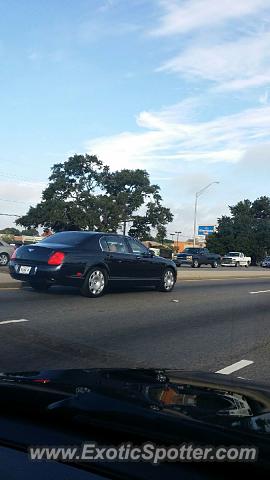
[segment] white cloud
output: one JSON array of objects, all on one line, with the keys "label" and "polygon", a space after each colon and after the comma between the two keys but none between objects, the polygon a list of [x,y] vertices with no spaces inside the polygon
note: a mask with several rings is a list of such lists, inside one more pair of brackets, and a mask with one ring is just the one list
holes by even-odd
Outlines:
[{"label": "white cloud", "polygon": [[[45,188],[46,184],[41,182],[30,182],[10,181],[0,181],[0,213],[19,215],[20,216],[26,214],[31,204],[34,205],[40,201],[42,190]],[[15,220],[15,217],[4,216],[0,215],[0,228],[13,225]]]},{"label": "white cloud", "polygon": [[[85,143],[88,152],[97,154],[102,160],[114,169],[121,168],[144,168],[154,171],[166,171],[174,169],[182,162],[195,162],[208,163],[225,162],[234,163],[239,161],[247,149],[254,145],[269,141],[270,107],[266,106],[245,110],[241,113],[218,117],[213,120],[205,122],[186,121],[182,123],[176,120],[181,117],[181,104],[178,104],[178,108],[174,107],[159,112],[141,112],[137,117],[137,125],[143,130],[138,132],[123,132],[113,136],[96,138]],[[170,118],[169,111],[173,111]]]},{"label": "white cloud", "polygon": [[255,145],[246,151],[241,160],[237,166],[238,169],[245,172],[248,176],[249,174],[253,181],[254,176],[264,176],[266,179],[269,178],[270,172],[270,143],[264,143],[259,145]]},{"label": "white cloud", "polygon": [[269,94],[268,90],[266,90],[259,98],[259,103],[263,105],[267,105],[268,104]]},{"label": "white cloud", "polygon": [[257,87],[270,82],[270,33],[266,33],[254,36],[242,38],[236,41],[220,43],[215,45],[209,44],[200,46],[196,45],[188,48],[182,53],[164,63],[159,69],[159,71],[166,71],[180,74],[184,76],[210,81],[218,83],[218,90],[238,90],[251,87]]},{"label": "white cloud", "polygon": [[179,1],[173,0],[163,0],[159,2],[165,13],[161,15],[159,27],[152,29],[150,34],[156,36],[166,36],[178,34],[185,34],[191,31],[199,29],[207,29],[211,26],[216,26],[234,19],[242,19],[243,17],[252,15],[266,8],[269,8],[269,1],[267,0],[203,0],[184,0]]}]

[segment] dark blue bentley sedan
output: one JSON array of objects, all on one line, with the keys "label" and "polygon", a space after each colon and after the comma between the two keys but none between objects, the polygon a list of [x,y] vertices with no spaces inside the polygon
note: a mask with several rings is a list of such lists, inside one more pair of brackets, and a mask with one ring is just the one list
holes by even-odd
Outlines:
[{"label": "dark blue bentley sedan", "polygon": [[173,289],[177,275],[176,267],[173,261],[156,256],[139,241],[134,238],[117,234],[85,231],[70,231],[57,233],[36,244],[20,247],[14,253],[9,264],[10,273],[13,278],[29,283],[36,290],[46,290],[52,285],[67,285],[79,287],[83,295],[91,297],[100,297],[110,285],[152,286],[163,292],[169,292]]}]

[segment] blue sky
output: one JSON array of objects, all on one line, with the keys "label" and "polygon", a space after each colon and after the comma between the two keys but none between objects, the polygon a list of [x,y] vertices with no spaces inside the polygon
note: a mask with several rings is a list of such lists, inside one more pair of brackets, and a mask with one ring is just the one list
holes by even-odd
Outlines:
[{"label": "blue sky", "polygon": [[[168,231],[181,230],[186,236],[192,233],[192,212],[195,192],[211,181],[221,181],[200,198],[199,224],[214,224],[217,217],[227,212],[227,206],[245,198],[253,199],[261,195],[270,195],[268,178],[270,173],[270,112],[269,99],[270,77],[270,5],[268,0],[149,0],[0,0],[0,95],[1,117],[0,140],[0,212],[24,214],[30,204],[38,202],[52,165],[75,153],[94,153],[113,168],[145,168],[150,172],[153,182],[160,184],[165,203],[171,207],[176,217]],[[13,219],[0,216],[0,228],[11,224]]]}]

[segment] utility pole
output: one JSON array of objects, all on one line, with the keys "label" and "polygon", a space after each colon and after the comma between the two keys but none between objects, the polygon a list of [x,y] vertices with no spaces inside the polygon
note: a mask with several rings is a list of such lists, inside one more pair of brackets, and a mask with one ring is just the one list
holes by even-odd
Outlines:
[{"label": "utility pole", "polygon": [[170,234],[172,238],[172,244],[174,244],[174,237],[175,233],[170,233]]},{"label": "utility pole", "polygon": [[176,231],[175,233],[177,236],[177,241],[176,239],[177,245],[177,253],[179,250],[178,245],[179,239],[179,235],[183,232],[179,231]]}]

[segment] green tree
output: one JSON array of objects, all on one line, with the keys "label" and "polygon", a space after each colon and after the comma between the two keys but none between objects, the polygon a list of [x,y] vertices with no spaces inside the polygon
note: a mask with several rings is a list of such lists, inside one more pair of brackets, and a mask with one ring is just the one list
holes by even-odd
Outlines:
[{"label": "green tree", "polygon": [[37,229],[33,228],[28,228],[24,230],[22,230],[21,234],[27,236],[39,236],[39,233]]},{"label": "green tree", "polygon": [[7,235],[16,235],[16,236],[21,234],[20,230],[16,229],[17,228],[8,227],[6,228],[5,228],[1,230],[0,229],[0,234]]},{"label": "green tree", "polygon": [[207,238],[207,245],[210,250],[223,254],[227,253],[229,250],[242,251],[247,255],[251,256],[253,263],[261,260],[267,252],[270,253],[270,198],[264,196],[257,199],[253,203],[249,200],[240,201],[234,206],[230,206],[231,217],[225,216],[218,219],[218,225],[217,232]]},{"label": "green tree", "polygon": [[[55,231],[86,229],[92,230],[115,231],[122,225],[129,221],[133,222],[133,233],[142,238],[149,236],[151,227],[159,229],[173,219],[170,210],[161,204],[162,199],[159,186],[150,183],[149,174],[144,170],[123,170],[112,172],[95,156],[91,156],[87,155],[74,155],[65,162],[54,165],[49,180],[49,184],[42,194],[41,202],[34,207],[30,207],[28,213],[16,220],[16,224],[29,228],[48,227]],[[145,215],[139,215],[139,210],[145,210]]]},{"label": "green tree", "polygon": [[129,231],[129,235],[137,238],[143,240],[149,240],[152,238],[150,225],[146,216],[145,217],[141,216],[135,216],[133,219],[133,224]]},{"label": "green tree", "polygon": [[165,227],[163,226],[165,225],[159,225],[157,228],[157,232],[156,239],[157,241],[163,244],[166,237],[167,231]]}]

